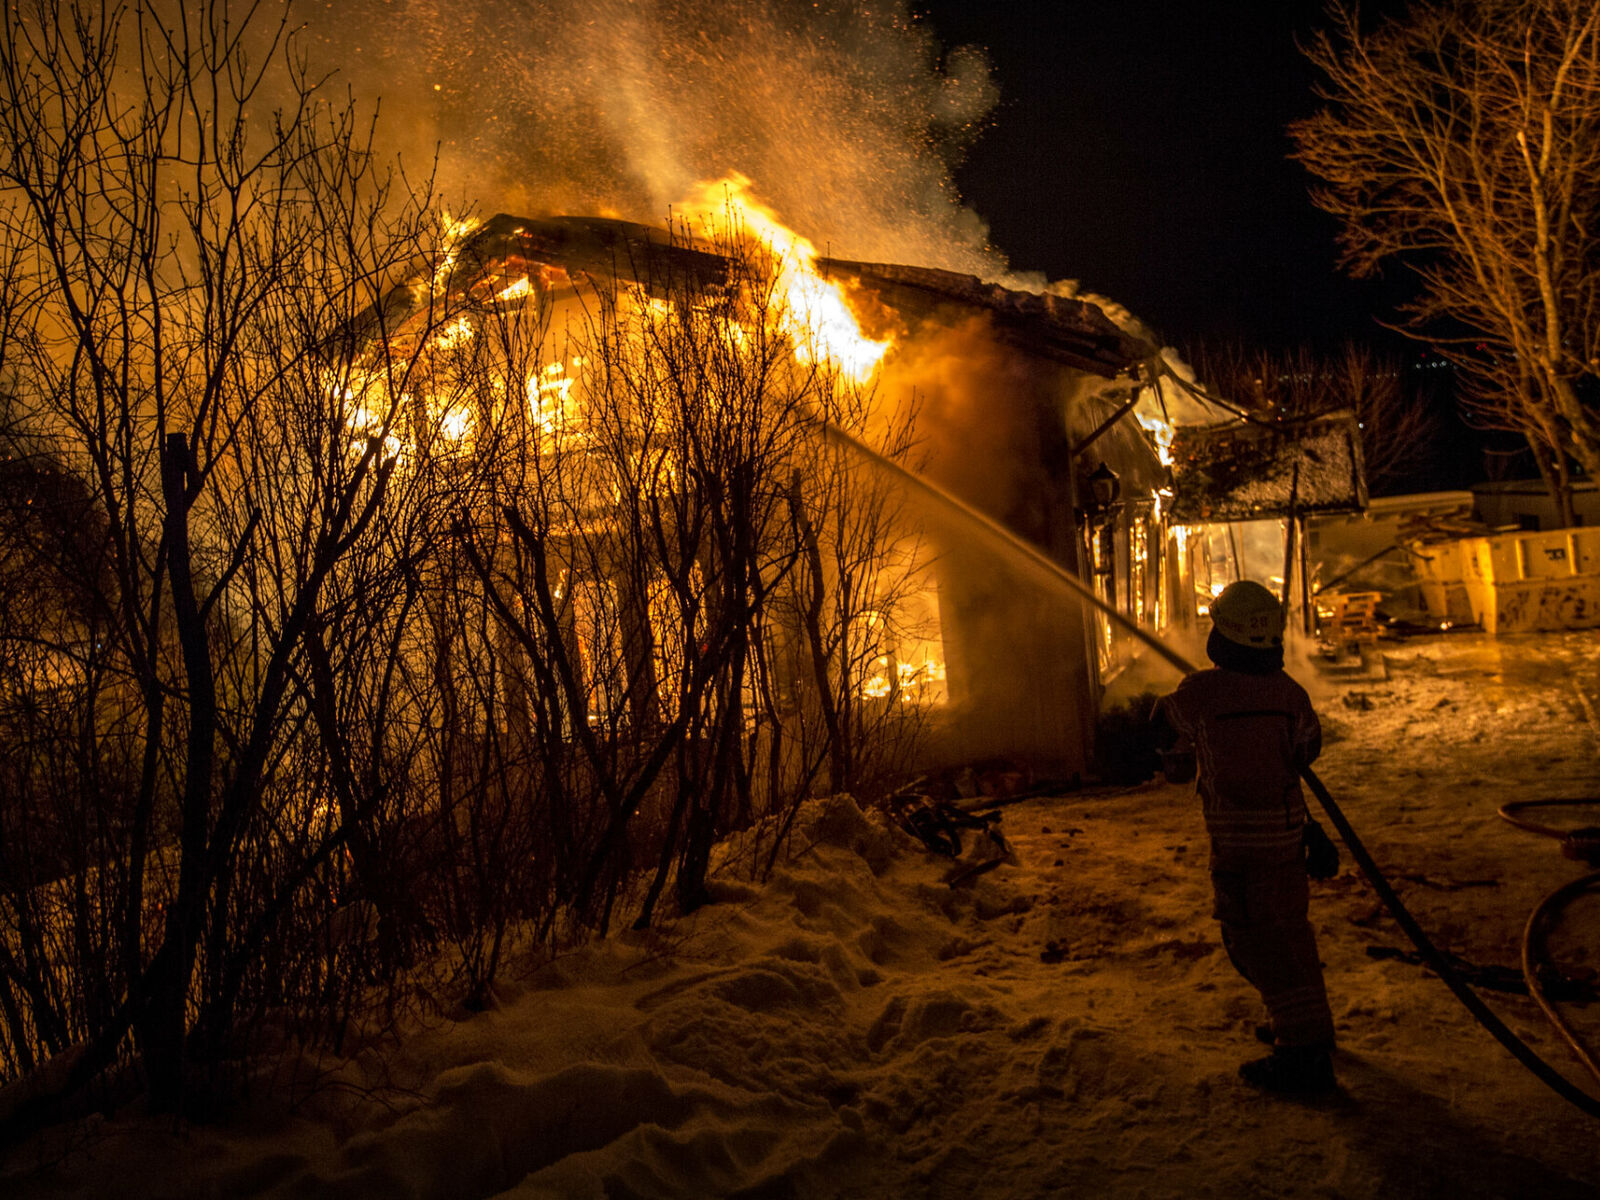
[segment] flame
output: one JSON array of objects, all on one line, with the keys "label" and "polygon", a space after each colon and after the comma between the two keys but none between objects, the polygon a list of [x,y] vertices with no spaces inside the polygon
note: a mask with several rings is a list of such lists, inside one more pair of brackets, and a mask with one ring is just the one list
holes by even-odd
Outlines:
[{"label": "flame", "polygon": [[532,283],[527,275],[524,275],[496,294],[496,300],[503,303],[507,303],[528,297],[533,292]]},{"label": "flame", "polygon": [[863,699],[880,700],[892,697],[906,705],[939,705],[946,701],[947,666],[943,657],[942,631],[938,623],[937,598],[931,586],[902,596],[894,601],[900,619],[891,623],[888,611],[866,609],[851,618],[854,631],[866,653],[872,655],[856,690]]},{"label": "flame", "polygon": [[439,424],[441,434],[450,442],[460,442],[473,432],[476,423],[470,409],[465,406],[459,406],[442,413]]},{"label": "flame", "polygon": [[433,341],[434,348],[440,350],[450,349],[472,338],[475,334],[475,330],[471,322],[466,316],[462,316],[440,329],[436,334]]},{"label": "flame", "polygon": [[354,455],[359,455],[363,450],[362,442],[373,439],[381,439],[380,462],[405,456],[407,446],[392,428],[385,428],[389,423],[359,400],[355,400],[346,411],[346,426],[359,440],[353,441],[349,451]]},{"label": "flame", "polygon": [[860,688],[860,696],[871,699],[882,699],[889,695],[893,687],[888,674],[890,662],[887,656],[880,656],[872,662],[872,673],[865,679]]},{"label": "flame", "polygon": [[1142,405],[1134,411],[1140,425],[1152,436],[1161,464],[1166,467],[1171,467],[1174,461],[1172,447],[1175,431],[1173,426],[1158,413],[1142,411]]},{"label": "flame", "polygon": [[351,439],[348,451],[357,457],[363,452],[369,439],[381,439],[380,460],[401,457],[408,449],[395,428],[398,411],[411,397],[403,392],[396,400],[390,396],[387,376],[381,371],[351,367],[343,372],[327,371],[322,376],[322,387],[335,406],[344,431]]},{"label": "flame", "polygon": [[889,655],[879,655],[873,659],[858,689],[859,696],[869,699],[883,699],[895,692],[900,702],[910,704],[942,701],[947,672],[945,662],[930,649],[924,649],[921,661],[905,661]]},{"label": "flame", "polygon": [[915,689],[921,688],[929,684],[942,683],[947,679],[947,669],[943,660],[930,655],[921,662],[899,662],[897,666],[902,691],[908,695]]},{"label": "flame", "polygon": [[[553,362],[529,375],[526,384],[527,396],[533,421],[542,433],[552,434],[570,418],[569,396],[577,379],[568,373],[565,362]],[[585,360],[579,356],[572,359],[573,367],[581,366]]]},{"label": "flame", "polygon": [[451,216],[448,211],[440,210],[439,217],[441,257],[434,273],[433,284],[436,293],[443,290],[458,258],[461,247],[470,236],[482,224],[481,219],[471,216],[457,218]]},{"label": "flame", "polygon": [[721,180],[698,183],[690,200],[679,208],[684,218],[716,228],[731,223],[741,232],[767,245],[780,265],[776,292],[803,335],[797,339],[796,356],[806,363],[824,356],[859,384],[869,380],[892,343],[865,337],[839,283],[823,278],[816,269],[816,249],[809,240],[785,226],[774,211],[751,195],[751,180],[735,170]]}]

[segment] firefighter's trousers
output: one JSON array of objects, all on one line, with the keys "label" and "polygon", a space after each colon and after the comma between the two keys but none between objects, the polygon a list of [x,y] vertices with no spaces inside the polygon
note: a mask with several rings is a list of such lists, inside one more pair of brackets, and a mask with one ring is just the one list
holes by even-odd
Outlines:
[{"label": "firefighter's trousers", "polygon": [[1235,967],[1260,993],[1268,1011],[1276,1043],[1281,1046],[1332,1046],[1335,1035],[1314,934],[1308,919],[1308,881],[1302,862],[1291,862],[1212,870],[1215,902],[1214,914],[1221,924],[1223,943]]}]

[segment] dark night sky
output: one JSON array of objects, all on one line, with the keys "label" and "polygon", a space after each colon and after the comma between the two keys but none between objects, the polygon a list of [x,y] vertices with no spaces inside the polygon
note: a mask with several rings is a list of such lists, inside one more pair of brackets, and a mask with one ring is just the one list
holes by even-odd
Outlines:
[{"label": "dark night sky", "polygon": [[977,42],[991,53],[1001,104],[957,175],[964,196],[990,223],[993,240],[1019,268],[1080,280],[1084,288],[1117,299],[1171,340],[1238,337],[1270,344],[1335,341],[1346,335],[1390,341],[1372,319],[1387,303],[1378,285],[1349,281],[1336,270],[1335,223],[1310,205],[1307,173],[1290,159],[1286,123],[1315,110],[1314,73],[1294,44],[1321,21],[1324,0],[1165,3],[1142,0],[1005,5],[967,0],[925,0],[917,6],[946,46]]}]

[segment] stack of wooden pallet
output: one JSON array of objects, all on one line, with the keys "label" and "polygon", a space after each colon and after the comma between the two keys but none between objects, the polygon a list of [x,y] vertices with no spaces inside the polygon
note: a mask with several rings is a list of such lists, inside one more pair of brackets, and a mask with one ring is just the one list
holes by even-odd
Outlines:
[{"label": "stack of wooden pallet", "polygon": [[1320,638],[1335,652],[1342,654],[1377,641],[1379,634],[1377,607],[1382,597],[1380,592],[1368,592],[1326,593],[1318,598],[1318,621]]}]

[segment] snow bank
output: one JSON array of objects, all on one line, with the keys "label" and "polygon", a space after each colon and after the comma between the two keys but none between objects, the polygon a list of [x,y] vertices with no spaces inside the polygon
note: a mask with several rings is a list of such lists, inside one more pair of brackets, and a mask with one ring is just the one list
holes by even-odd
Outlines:
[{"label": "snow bank", "polygon": [[[174,1131],[130,1112],[93,1126],[87,1147],[41,1175],[17,1156],[1,1184],[11,1196],[598,1197],[1500,1196],[1591,1197],[1600,1185],[1600,1145],[1593,1123],[1543,1088],[1472,1024],[1444,987],[1413,965],[1368,957],[1366,947],[1405,945],[1351,870],[1314,890],[1313,910],[1340,1035],[1338,1099],[1307,1105],[1265,1097],[1236,1078],[1238,1063],[1261,1052],[1251,1036],[1261,1005],[1228,964],[1211,921],[1203,828],[1189,788],[1155,786],[1019,803],[1004,811],[1016,862],[953,889],[939,881],[948,864],[842,798],[816,804],[796,833],[796,851],[761,888],[724,876],[716,905],[653,932],[621,935],[531,972],[489,1012],[414,1033],[386,1060],[367,1052],[342,1065],[335,1081],[294,1112],[261,1110],[228,1128]],[[1321,771],[1423,922],[1445,946],[1477,962],[1513,964],[1520,926],[1533,902],[1577,871],[1549,845],[1496,819],[1493,809],[1511,797],[1596,791],[1595,743],[1578,691],[1600,687],[1600,659],[1584,634],[1511,639],[1456,637],[1390,648],[1387,676],[1318,684],[1329,736]],[[1528,999],[1489,993],[1488,1000],[1558,1065],[1571,1066]],[[1600,904],[1575,909],[1555,944],[1577,964],[1600,945]],[[1571,1011],[1599,1039],[1600,1012]]]}]

